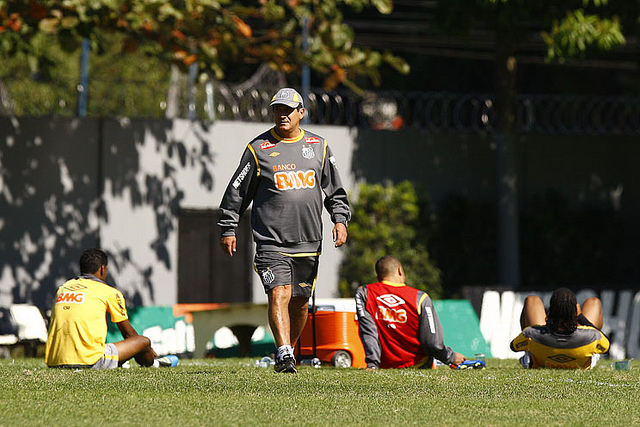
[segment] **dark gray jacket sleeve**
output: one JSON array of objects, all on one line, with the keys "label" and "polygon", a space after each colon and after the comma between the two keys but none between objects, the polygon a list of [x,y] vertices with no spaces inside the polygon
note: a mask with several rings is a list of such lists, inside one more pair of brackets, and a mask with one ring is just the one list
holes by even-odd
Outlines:
[{"label": "dark gray jacket sleeve", "polygon": [[430,297],[423,292],[419,292],[417,297],[419,302],[423,295],[425,296],[420,305],[419,338],[422,347],[427,354],[437,359],[446,364],[451,364],[455,359],[454,351],[451,348],[444,345],[444,333],[440,322]]},{"label": "dark gray jacket sleeve", "polygon": [[253,199],[257,185],[257,166],[255,158],[247,146],[243,154],[239,165],[232,177],[227,187],[220,204],[221,216],[218,224],[221,228],[221,236],[234,236],[241,216],[247,208]]},{"label": "dark gray jacket sleeve", "polygon": [[333,223],[342,223],[347,224],[351,216],[349,204],[347,196],[347,192],[343,186],[338,171],[335,158],[332,153],[330,148],[327,144],[325,158],[322,173],[321,186],[326,196],[324,202],[325,207],[330,214]]},{"label": "dark gray jacket sleeve", "polygon": [[366,309],[366,287],[362,286],[357,289],[355,296],[356,308],[358,317],[359,333],[365,352],[365,362],[367,363],[367,367],[373,367],[377,368],[380,362],[381,354],[381,347],[378,333],[376,325],[370,313]]}]

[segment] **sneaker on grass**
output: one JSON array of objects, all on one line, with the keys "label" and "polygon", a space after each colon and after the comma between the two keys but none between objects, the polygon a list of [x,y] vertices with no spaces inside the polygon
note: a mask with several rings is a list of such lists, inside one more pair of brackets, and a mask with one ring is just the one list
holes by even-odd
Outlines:
[{"label": "sneaker on grass", "polygon": [[525,352],[525,353],[519,360],[520,364],[526,369],[531,369],[533,364],[530,353],[529,352]]},{"label": "sneaker on grass", "polygon": [[274,367],[275,372],[291,373],[297,373],[296,364],[295,358],[289,354],[285,354],[281,359],[276,359]]},{"label": "sneaker on grass", "polygon": [[178,365],[179,363],[179,359],[177,356],[173,355],[166,355],[168,356],[161,357],[155,360],[153,366],[156,367],[174,367]]}]

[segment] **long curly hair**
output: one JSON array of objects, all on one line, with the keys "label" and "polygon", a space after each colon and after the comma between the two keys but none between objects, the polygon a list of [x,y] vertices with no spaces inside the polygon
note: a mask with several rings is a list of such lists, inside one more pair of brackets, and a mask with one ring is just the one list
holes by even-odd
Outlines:
[{"label": "long curly hair", "polygon": [[567,288],[558,288],[552,295],[548,312],[547,313],[547,326],[551,332],[555,333],[559,332],[565,334],[572,333],[578,327],[577,300],[575,294]]}]

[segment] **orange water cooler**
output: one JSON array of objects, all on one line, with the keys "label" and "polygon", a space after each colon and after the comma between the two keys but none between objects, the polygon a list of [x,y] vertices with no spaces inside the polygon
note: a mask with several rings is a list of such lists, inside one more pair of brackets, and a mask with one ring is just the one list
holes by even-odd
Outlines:
[{"label": "orange water cooler", "polygon": [[[317,357],[323,364],[338,367],[366,368],[364,349],[358,334],[358,322],[354,299],[344,298],[346,299],[319,299],[315,301],[315,323],[313,317],[313,304],[309,308],[309,317],[300,338],[297,350],[297,359],[302,360]],[[314,350],[314,328],[315,330],[315,353]]]}]

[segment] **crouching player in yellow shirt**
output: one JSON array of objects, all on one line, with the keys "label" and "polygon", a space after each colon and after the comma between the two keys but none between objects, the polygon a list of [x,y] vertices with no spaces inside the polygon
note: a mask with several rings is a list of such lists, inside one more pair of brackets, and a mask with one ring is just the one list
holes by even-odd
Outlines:
[{"label": "crouching player in yellow shirt", "polygon": [[[111,369],[122,365],[133,357],[141,366],[163,366],[172,363],[164,358],[156,360],[157,355],[151,346],[149,338],[139,335],[129,321],[123,294],[106,283],[108,264],[106,253],[98,249],[88,249],[83,252],[79,262],[81,275],[64,283],[58,290],[52,311],[45,351],[45,362],[49,367]],[[115,343],[106,344],[107,328],[107,313],[119,329],[124,339]]]},{"label": "crouching player in yellow shirt", "polygon": [[610,344],[608,339],[601,331],[603,320],[601,305],[599,298],[588,298],[581,307],[577,302],[575,294],[567,288],[559,288],[552,295],[547,313],[542,301],[539,297],[531,295],[526,298],[521,317],[521,324],[523,331],[512,341],[510,347],[514,352],[525,351],[525,355],[519,360],[525,368],[543,368],[588,369],[594,367],[601,354],[606,353],[609,349]]}]

